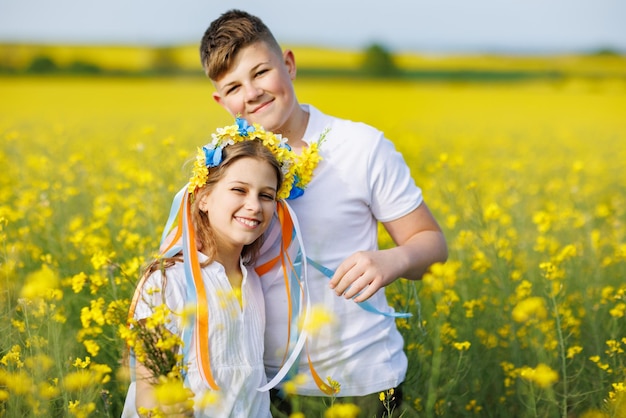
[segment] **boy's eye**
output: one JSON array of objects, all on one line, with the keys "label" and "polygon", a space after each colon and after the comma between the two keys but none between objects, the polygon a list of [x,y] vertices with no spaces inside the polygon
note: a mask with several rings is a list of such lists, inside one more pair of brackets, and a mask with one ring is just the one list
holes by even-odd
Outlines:
[{"label": "boy's eye", "polygon": [[240,86],[233,86],[228,89],[227,88],[226,94],[231,94],[235,92],[238,88]]},{"label": "boy's eye", "polygon": [[269,70],[265,69],[262,69],[258,71],[257,70],[256,76],[260,76],[264,74]]}]

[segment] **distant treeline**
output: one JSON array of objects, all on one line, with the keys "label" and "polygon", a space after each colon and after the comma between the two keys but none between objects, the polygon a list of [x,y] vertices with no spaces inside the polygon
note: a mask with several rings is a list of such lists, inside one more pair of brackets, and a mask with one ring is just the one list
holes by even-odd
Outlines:
[{"label": "distant treeline", "polygon": [[[316,67],[298,67],[298,77],[332,77],[361,78],[402,79],[433,81],[439,80],[462,81],[517,81],[540,78],[545,79],[558,79],[568,75],[562,70],[556,69],[506,69],[502,68],[484,69],[460,68],[456,69],[442,68],[438,69],[426,68],[400,68],[396,63],[394,55],[386,48],[379,44],[372,44],[363,51],[363,59],[360,65],[354,68]],[[41,53],[33,56],[28,65],[19,67],[0,59],[0,75],[48,75],[93,76],[132,76],[136,77],[155,76],[204,76],[200,68],[194,70],[180,66],[168,48],[156,49],[153,60],[143,69],[117,69],[105,68],[96,62],[82,59],[72,61],[68,64],[59,64],[54,57]],[[616,51],[604,49],[588,54],[600,57],[624,57]],[[598,72],[587,75],[602,76]],[[626,77],[626,72],[617,76]]]}]

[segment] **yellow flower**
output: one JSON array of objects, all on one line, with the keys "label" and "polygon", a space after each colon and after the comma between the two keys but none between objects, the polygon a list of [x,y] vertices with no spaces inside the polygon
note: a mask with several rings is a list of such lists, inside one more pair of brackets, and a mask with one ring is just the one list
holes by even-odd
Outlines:
[{"label": "yellow flower", "polygon": [[577,254],[577,250],[575,246],[571,244],[569,244],[562,248],[562,249],[556,257],[556,261],[560,263],[561,262],[570,258],[574,258]]},{"label": "yellow flower", "polygon": [[87,388],[96,383],[93,380],[93,374],[87,371],[81,370],[69,373],[63,380],[63,385],[66,390],[71,391],[79,391]]},{"label": "yellow flower", "polygon": [[535,368],[526,367],[521,369],[520,376],[524,379],[530,381],[534,383],[538,386],[542,388],[547,388],[556,383],[559,379],[558,373],[553,370],[548,366],[542,363],[541,363]]},{"label": "yellow flower", "polygon": [[23,369],[17,371],[13,373],[7,373],[4,377],[4,386],[8,389],[10,393],[17,395],[31,394],[34,390],[35,383],[29,373],[24,372]]},{"label": "yellow flower", "polygon": [[92,322],[94,322],[98,325],[104,325],[105,319],[103,309],[105,302],[104,298],[100,297],[98,299],[90,301],[90,307],[83,307],[81,310],[81,321],[83,328],[89,328]]},{"label": "yellow flower", "polygon": [[512,316],[515,321],[520,323],[525,322],[531,319],[545,319],[547,316],[547,311],[544,299],[540,297],[530,297],[519,302],[514,308],[512,312]]},{"label": "yellow flower", "polygon": [[112,253],[107,254],[102,251],[98,251],[92,256],[91,261],[93,267],[96,271],[101,269],[103,267],[109,263],[111,258],[115,257],[115,252],[110,252]]},{"label": "yellow flower", "polygon": [[99,289],[101,288],[108,283],[108,278],[105,274],[94,273],[89,276],[90,286],[90,293],[93,295],[97,294]]},{"label": "yellow flower", "polygon": [[192,324],[196,313],[196,308],[195,303],[189,303],[185,305],[180,313],[181,322],[181,326],[186,327]]},{"label": "yellow flower", "polygon": [[293,395],[297,394],[297,387],[303,385],[308,380],[307,375],[303,374],[297,374],[294,378],[284,383],[283,388],[287,395]]},{"label": "yellow flower", "polygon": [[620,342],[615,340],[608,340],[607,339],[606,344],[609,348],[604,352],[610,356],[617,354],[625,353],[622,347]]},{"label": "yellow flower", "polygon": [[198,154],[195,161],[192,173],[192,176],[189,181],[188,190],[189,193],[193,193],[196,189],[205,185],[208,177],[208,169],[205,163],[204,152],[203,154],[202,148],[198,148]]},{"label": "yellow flower", "polygon": [[516,298],[519,300],[526,298],[530,296],[532,291],[532,283],[526,280],[523,280],[517,287],[515,290]]},{"label": "yellow flower", "polygon": [[173,405],[189,401],[193,402],[193,394],[189,389],[185,387],[182,380],[177,377],[169,377],[161,376],[159,381],[154,390],[154,394],[155,398],[160,405]]},{"label": "yellow flower", "polygon": [[324,418],[357,418],[360,413],[360,408],[352,403],[341,404],[343,403],[335,403],[326,410],[324,414]]},{"label": "yellow flower", "polygon": [[458,350],[459,351],[466,351],[470,349],[471,343],[467,341],[463,341],[465,342],[457,342],[453,343],[454,348]]},{"label": "yellow flower", "polygon": [[13,327],[17,329],[19,332],[24,333],[26,329],[26,323],[23,321],[18,320],[14,319],[11,319],[11,323]]},{"label": "yellow flower", "polygon": [[90,357],[86,356],[84,361],[79,358],[76,358],[73,364],[74,367],[81,368],[83,369],[87,367],[91,362],[91,361]]},{"label": "yellow flower", "polygon": [[589,357],[589,360],[595,363],[601,369],[610,373],[612,371],[610,368],[609,364],[605,363],[602,363],[601,360],[600,356],[596,355],[594,356]]},{"label": "yellow flower", "polygon": [[90,371],[94,374],[94,380],[98,381],[103,384],[108,383],[111,379],[110,375],[112,370],[109,366],[105,364],[91,363],[90,367]]},{"label": "yellow flower", "polygon": [[77,401],[70,401],[68,405],[68,409],[70,413],[74,416],[78,418],[87,418],[96,408],[95,402],[91,402],[84,404],[86,405],[82,405],[78,399]]},{"label": "yellow flower", "polygon": [[182,340],[178,335],[171,333],[167,332],[155,343],[155,347],[163,351],[168,350],[172,350],[177,347],[182,345]]},{"label": "yellow flower", "polygon": [[0,402],[3,402],[8,400],[10,396],[8,392],[6,390],[0,389]]},{"label": "yellow flower", "polygon": [[118,334],[122,340],[124,340],[129,347],[134,347],[136,342],[137,337],[137,333],[135,331],[124,324],[119,324],[118,329]]},{"label": "yellow flower", "polygon": [[584,412],[580,415],[579,414],[579,418],[609,418],[609,415],[599,410],[595,409],[591,409]]},{"label": "yellow flower", "polygon": [[533,379],[538,386],[545,388],[550,386],[558,381],[559,379],[558,373],[550,368],[550,367],[544,364],[539,364],[535,369],[535,375]]},{"label": "yellow flower", "polygon": [[71,279],[71,286],[74,293],[79,293],[83,288],[87,279],[87,275],[83,272],[79,272],[81,273],[74,275]]},{"label": "yellow flower", "polygon": [[41,382],[39,385],[38,392],[39,396],[44,399],[49,400],[56,397],[60,394],[60,389],[54,385],[47,382]]},{"label": "yellow flower", "polygon": [[198,401],[198,407],[201,409],[206,408],[213,405],[217,405],[221,400],[221,396],[219,392],[215,391],[206,391]]},{"label": "yellow flower", "polygon": [[154,307],[152,313],[145,321],[145,327],[150,330],[154,330],[161,325],[164,325],[169,322],[169,313],[170,313],[169,309],[166,304],[161,304],[161,305]]},{"label": "yellow flower", "polygon": [[46,372],[51,369],[55,362],[51,357],[43,353],[39,353],[25,358],[24,363],[27,368],[31,370],[36,370],[39,372]]},{"label": "yellow flower", "polygon": [[555,262],[543,262],[538,265],[542,271],[542,275],[549,280],[554,280],[561,279],[565,277],[565,272],[559,264]]},{"label": "yellow flower", "polygon": [[39,299],[50,300],[54,299],[59,300],[59,295],[58,293],[60,282],[56,272],[52,271],[48,265],[43,265],[40,270],[32,273],[26,278],[26,282],[21,290],[20,295],[23,298],[31,300]]},{"label": "yellow flower", "polygon": [[478,404],[476,400],[471,400],[466,404],[465,409],[468,411],[476,413],[481,412],[483,408],[479,405]]},{"label": "yellow flower", "polygon": [[109,325],[117,325],[125,322],[127,318],[127,314],[129,302],[127,299],[123,299],[119,300],[114,300],[110,302],[104,314],[105,323]]},{"label": "yellow flower", "polygon": [[21,347],[18,345],[13,345],[9,352],[0,359],[0,363],[6,366],[8,366],[10,363],[15,365],[19,368],[23,367],[24,365],[20,358],[21,354]]},{"label": "yellow flower", "polygon": [[624,303],[618,303],[611,310],[610,308],[609,314],[614,318],[623,318],[626,312],[626,304]]},{"label": "yellow flower", "polygon": [[335,323],[335,318],[333,313],[321,305],[313,305],[308,313],[308,317],[304,317],[304,316],[300,318],[300,326],[302,330],[307,332],[310,334],[315,334],[325,327],[334,323]]},{"label": "yellow flower", "polygon": [[329,386],[332,388],[334,394],[335,393],[336,394],[340,392],[341,386],[339,382],[335,380],[332,379],[331,376],[327,376],[326,380],[327,380]]},{"label": "yellow flower", "polygon": [[471,300],[465,301],[463,304],[463,308],[465,308],[466,312],[466,318],[473,318],[474,316],[474,311],[477,307],[480,311],[484,309],[484,302],[481,300],[473,299]]},{"label": "yellow flower", "polygon": [[444,263],[436,263],[431,266],[428,272],[424,275],[423,280],[424,285],[433,293],[441,293],[446,289],[451,289],[455,286],[457,279],[457,273],[461,266],[461,262],[452,261]]},{"label": "yellow flower", "polygon": [[568,348],[566,358],[572,358],[581,352],[582,352],[583,348],[579,346],[573,346]]}]

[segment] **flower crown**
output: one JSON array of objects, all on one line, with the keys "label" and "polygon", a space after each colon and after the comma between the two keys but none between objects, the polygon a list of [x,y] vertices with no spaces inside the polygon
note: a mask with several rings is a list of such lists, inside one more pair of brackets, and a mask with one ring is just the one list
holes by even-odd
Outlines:
[{"label": "flower crown", "polygon": [[317,142],[312,143],[299,155],[292,151],[287,143],[287,139],[278,134],[266,131],[258,124],[249,125],[245,119],[237,117],[234,125],[219,128],[213,133],[211,142],[199,149],[193,169],[192,176],[189,181],[188,191],[191,195],[199,188],[206,184],[210,168],[219,166],[223,159],[223,150],[226,146],[249,140],[259,140],[274,154],[281,168],[284,178],[282,185],[277,194],[277,199],[294,199],[302,195],[306,187],[311,180],[315,169],[321,158],[318,151],[319,147],[327,132],[326,130]]}]

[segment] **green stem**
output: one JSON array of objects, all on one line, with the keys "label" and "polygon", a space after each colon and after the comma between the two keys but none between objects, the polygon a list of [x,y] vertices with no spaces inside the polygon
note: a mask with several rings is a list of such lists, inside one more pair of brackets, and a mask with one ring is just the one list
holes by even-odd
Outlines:
[{"label": "green stem", "polygon": [[432,418],[437,398],[437,389],[440,372],[442,352],[440,348],[441,346],[438,332],[434,340],[431,373],[428,386],[428,392],[426,406],[426,412],[428,417]]},{"label": "green stem", "polygon": [[568,386],[567,373],[566,356],[565,347],[565,343],[561,327],[560,314],[559,316],[557,303],[554,295],[551,295],[551,300],[554,307],[554,313],[556,324],[556,328],[558,337],[559,347],[559,354],[561,361],[561,369],[563,384],[562,402],[561,409],[561,418],[567,418],[568,414],[567,413]]}]

